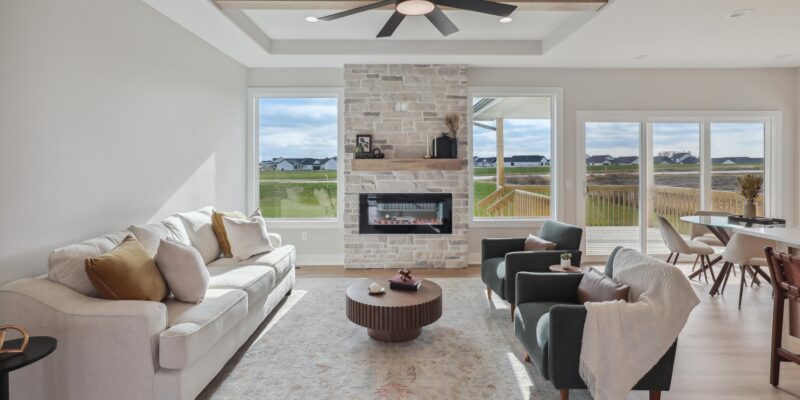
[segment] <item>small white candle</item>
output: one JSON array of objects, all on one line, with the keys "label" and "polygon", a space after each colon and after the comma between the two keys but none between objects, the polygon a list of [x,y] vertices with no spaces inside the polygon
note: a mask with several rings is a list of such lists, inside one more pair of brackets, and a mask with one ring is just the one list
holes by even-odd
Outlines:
[{"label": "small white candle", "polygon": [[433,158],[437,158],[437,146],[436,139],[434,139],[433,144]]},{"label": "small white candle", "polygon": [[426,155],[429,159],[431,155],[430,149],[431,151],[431,146],[430,139],[429,135],[425,138],[427,138],[426,149]]}]

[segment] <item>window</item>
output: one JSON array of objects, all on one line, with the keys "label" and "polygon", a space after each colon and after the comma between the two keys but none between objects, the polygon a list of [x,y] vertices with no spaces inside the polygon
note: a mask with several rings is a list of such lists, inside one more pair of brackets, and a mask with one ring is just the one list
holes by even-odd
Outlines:
[{"label": "window", "polygon": [[[752,174],[764,178],[764,159],[765,127],[764,123],[722,123],[712,122],[710,126],[711,136],[711,158],[712,162],[711,171],[711,209],[715,211],[722,211],[740,215],[746,200],[739,194],[737,179],[743,175]],[[756,214],[764,216],[764,197],[762,193],[756,200]]]},{"label": "window", "polygon": [[339,96],[278,97],[254,96],[257,115],[256,165],[257,173],[257,202],[265,218],[284,219],[337,219],[339,200],[338,190],[339,154]]},{"label": "window", "polygon": [[521,96],[473,96],[472,130],[473,164],[472,188],[475,219],[505,219],[550,218],[554,206],[552,199],[552,174],[554,95]]}]

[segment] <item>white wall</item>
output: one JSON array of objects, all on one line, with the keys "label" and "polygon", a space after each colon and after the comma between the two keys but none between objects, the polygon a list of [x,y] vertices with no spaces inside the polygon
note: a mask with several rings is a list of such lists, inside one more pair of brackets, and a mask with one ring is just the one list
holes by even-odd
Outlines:
[{"label": "white wall", "polygon": [[223,209],[244,209],[246,69],[142,2],[129,0],[0,0],[0,282],[46,272],[46,256],[55,247],[138,223],[157,220],[169,213],[213,204]]},{"label": "white wall", "polygon": [[[800,69],[700,69],[692,70],[670,69],[518,69],[474,68],[468,70],[469,87],[525,86],[546,87],[562,87],[564,91],[564,142],[566,150],[575,148],[576,116],[577,111],[711,111],[722,110],[729,111],[776,110],[783,112],[783,182],[787,190],[781,192],[783,209],[775,214],[794,221],[800,213],[796,206],[800,187],[796,184],[798,166],[794,154],[800,142],[795,139],[800,129],[800,121],[796,122],[796,115],[800,115]],[[342,69],[254,69],[249,72],[248,84],[253,87],[266,86],[343,86]],[[470,263],[479,262],[480,243],[481,238],[519,236],[538,230],[537,226],[522,228],[471,228],[470,233]],[[298,254],[308,250],[326,254],[337,250],[338,241],[327,244],[319,239],[309,243],[298,242]],[[575,222],[575,210],[578,193],[573,185],[562,198],[567,212],[563,219],[568,222]],[[573,178],[575,174],[574,159],[565,160],[565,176]],[[340,235],[338,229],[330,232],[316,232],[319,237],[335,239]],[[293,231],[284,231],[284,235],[295,237]],[[314,84],[306,83],[309,78]]]}]

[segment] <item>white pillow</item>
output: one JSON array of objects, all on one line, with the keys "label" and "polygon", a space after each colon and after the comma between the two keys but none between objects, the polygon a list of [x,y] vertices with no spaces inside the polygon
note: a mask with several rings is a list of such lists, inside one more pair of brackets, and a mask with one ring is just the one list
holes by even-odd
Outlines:
[{"label": "white pillow", "polygon": [[170,239],[174,241],[188,246],[191,245],[188,235],[180,219],[176,216],[172,216],[159,223],[143,225],[131,225],[128,229],[133,233],[135,237],[146,250],[150,257],[154,257],[156,254],[162,239]]},{"label": "white pillow", "polygon": [[219,258],[221,251],[218,240],[213,231],[212,224],[212,214],[214,210],[212,207],[206,207],[196,211],[176,214],[181,220],[188,235],[191,245],[199,251],[205,263],[207,264]]},{"label": "white pillow", "polygon": [[247,259],[255,255],[275,250],[271,243],[264,219],[260,216],[260,211],[256,211],[259,213],[250,216],[247,220],[231,218],[223,216],[222,220],[231,246],[231,252],[234,259],[239,261]]},{"label": "white pillow", "polygon": [[85,261],[87,257],[98,257],[114,249],[128,236],[132,235],[130,231],[123,230],[85,241],[77,244],[73,244],[53,250],[49,255],[48,264],[49,268],[48,279],[59,283],[84,295],[98,298],[98,294],[88,277],[85,270]]},{"label": "white pillow", "polygon": [[204,299],[210,280],[210,274],[199,252],[194,247],[185,245],[169,240],[161,240],[155,257],[155,261],[168,286],[177,300],[189,303],[200,303]]}]

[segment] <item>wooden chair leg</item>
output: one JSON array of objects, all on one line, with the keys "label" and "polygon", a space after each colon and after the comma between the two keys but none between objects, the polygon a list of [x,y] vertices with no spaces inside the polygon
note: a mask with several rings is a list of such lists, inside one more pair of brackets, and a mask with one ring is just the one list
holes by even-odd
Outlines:
[{"label": "wooden chair leg", "polygon": [[666,259],[666,263],[670,263],[671,261],[671,259],[674,253],[671,252],[668,256],[667,261]]},{"label": "wooden chair leg", "polygon": [[516,307],[514,303],[511,303],[510,305],[511,317],[511,321],[514,322],[514,318],[515,308]]},{"label": "wooden chair leg", "polygon": [[487,297],[490,302],[492,298],[492,291],[490,287],[488,285],[486,289],[487,293]]},{"label": "wooden chair leg", "polygon": [[563,400],[569,400],[569,389],[560,389],[560,399]]},{"label": "wooden chair leg", "polygon": [[698,260],[700,259],[700,256],[698,255],[695,260],[693,264],[693,266],[691,272],[694,272],[696,268]]},{"label": "wooden chair leg", "polygon": [[[724,273],[725,275],[721,288],[721,294],[724,294],[725,288],[726,288],[728,279],[732,272],[735,272],[735,268],[732,266],[728,266],[727,263],[726,263],[720,273]],[[727,265],[727,270],[726,268]]]},{"label": "wooden chair leg", "polygon": [[742,297],[744,288],[745,288],[745,268],[744,266],[740,266],[741,270],[742,278],[741,276],[740,290],[738,304],[738,309],[741,310]]},{"label": "wooden chair leg", "polygon": [[676,264],[678,260],[678,256],[679,258],[680,253],[675,253],[675,256],[672,263],[673,265],[677,265]]},{"label": "wooden chair leg", "polygon": [[661,398],[661,391],[659,390],[653,390],[649,391],[649,399],[652,400],[660,400]]},{"label": "wooden chair leg", "polygon": [[701,257],[701,267],[703,274],[704,279],[706,284],[708,284],[707,266],[704,260]]}]

